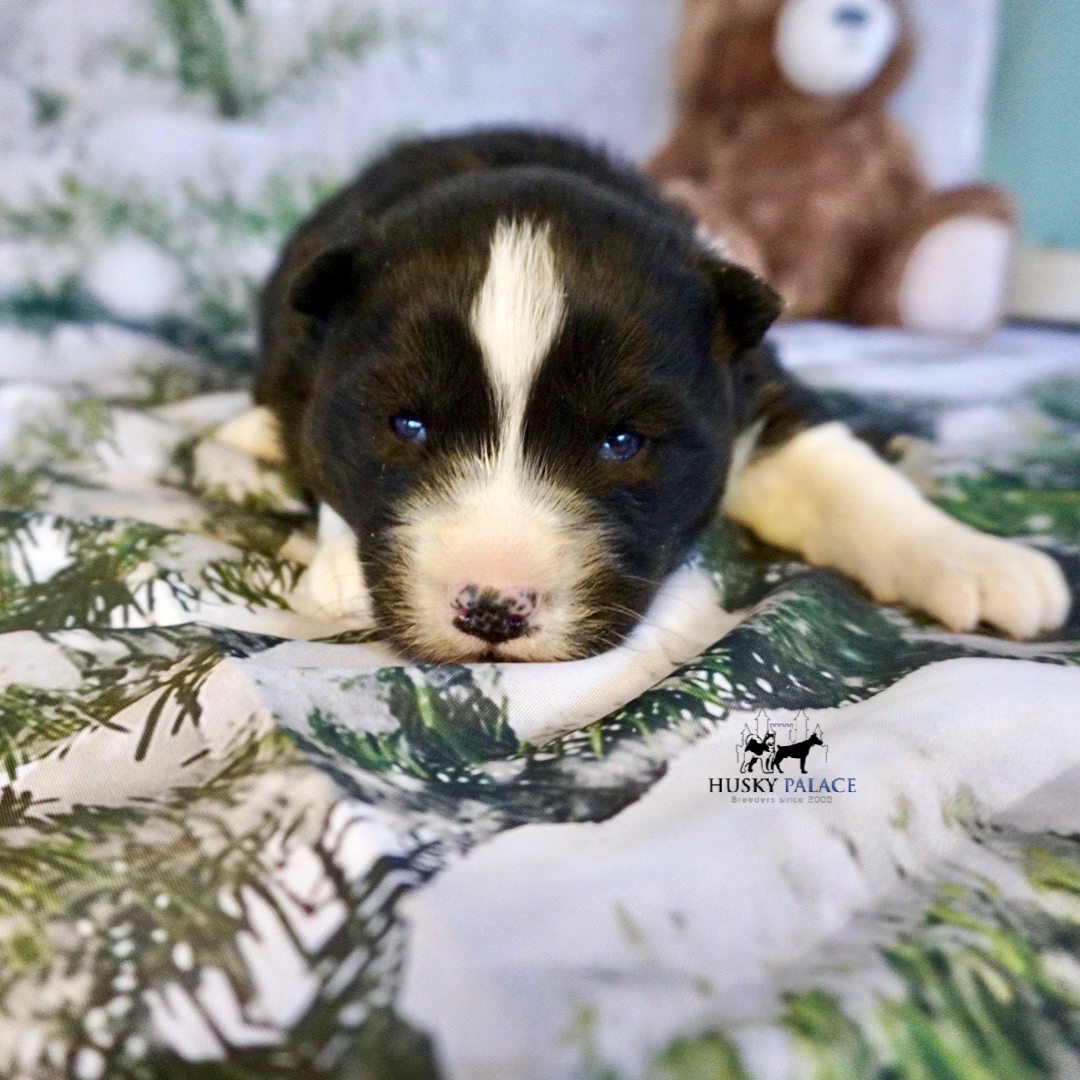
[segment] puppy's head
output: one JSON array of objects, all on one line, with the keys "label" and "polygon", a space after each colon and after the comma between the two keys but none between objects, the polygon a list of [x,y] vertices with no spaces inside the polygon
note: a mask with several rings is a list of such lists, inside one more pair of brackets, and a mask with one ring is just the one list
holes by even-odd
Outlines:
[{"label": "puppy's head", "polygon": [[377,620],[399,649],[428,661],[561,660],[588,655],[618,643],[640,618],[663,578],[683,559],[717,506],[730,455],[731,358],[758,342],[777,312],[777,298],[753,276],[675,239],[675,232],[602,203],[582,209],[579,192],[563,212],[528,203],[438,207],[319,257],[296,277],[291,301],[311,318],[321,354],[316,390],[305,415],[304,469],[312,486],[356,531]]}]

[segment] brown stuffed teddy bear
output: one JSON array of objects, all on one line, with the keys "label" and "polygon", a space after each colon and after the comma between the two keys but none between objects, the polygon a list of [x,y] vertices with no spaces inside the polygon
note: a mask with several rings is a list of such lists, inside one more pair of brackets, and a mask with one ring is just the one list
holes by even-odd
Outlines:
[{"label": "brown stuffed teddy bear", "polygon": [[786,297],[788,318],[826,318],[965,335],[991,332],[1000,319],[1014,249],[1015,209],[1009,195],[985,184],[933,192],[908,138],[887,112],[887,102],[909,71],[914,46],[909,14],[898,0],[689,0],[675,62],[680,113],[675,132],[647,167],[673,197],[685,203],[732,255],[766,277]]}]

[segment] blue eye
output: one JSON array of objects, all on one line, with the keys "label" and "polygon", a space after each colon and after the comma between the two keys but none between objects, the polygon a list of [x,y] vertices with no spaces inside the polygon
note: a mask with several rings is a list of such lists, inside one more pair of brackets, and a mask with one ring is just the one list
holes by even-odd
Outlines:
[{"label": "blue eye", "polygon": [[625,462],[634,457],[640,450],[644,442],[643,437],[631,431],[618,431],[608,436],[600,445],[599,454],[602,459],[614,462]]},{"label": "blue eye", "polygon": [[427,427],[418,417],[408,414],[402,414],[391,418],[390,423],[395,434],[405,441],[420,444],[424,443],[427,438]]}]

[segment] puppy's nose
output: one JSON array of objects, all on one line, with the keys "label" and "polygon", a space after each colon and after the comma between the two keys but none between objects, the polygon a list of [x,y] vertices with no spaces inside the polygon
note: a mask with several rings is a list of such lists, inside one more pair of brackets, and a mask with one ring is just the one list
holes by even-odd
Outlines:
[{"label": "puppy's nose", "polygon": [[450,603],[454,612],[453,625],[463,632],[495,645],[524,636],[530,629],[530,621],[539,609],[539,593],[529,586],[500,589],[469,583],[450,588]]},{"label": "puppy's nose", "polygon": [[835,12],[835,20],[843,25],[851,27],[862,27],[869,19],[869,12],[860,6],[852,4],[847,4],[837,8]]}]

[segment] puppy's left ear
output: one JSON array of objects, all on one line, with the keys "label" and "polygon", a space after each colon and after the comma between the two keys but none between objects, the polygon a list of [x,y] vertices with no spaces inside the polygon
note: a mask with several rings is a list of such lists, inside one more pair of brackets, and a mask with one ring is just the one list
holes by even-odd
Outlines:
[{"label": "puppy's left ear", "polygon": [[356,297],[361,292],[366,274],[366,265],[357,246],[330,248],[314,257],[296,273],[289,285],[288,299],[292,307],[306,315],[319,319],[329,316],[336,306],[347,299]]},{"label": "puppy's left ear", "polygon": [[766,332],[779,316],[784,306],[782,297],[761,278],[749,270],[711,253],[701,253],[701,266],[717,300],[720,324],[718,328],[740,349],[752,348],[761,342]]}]

